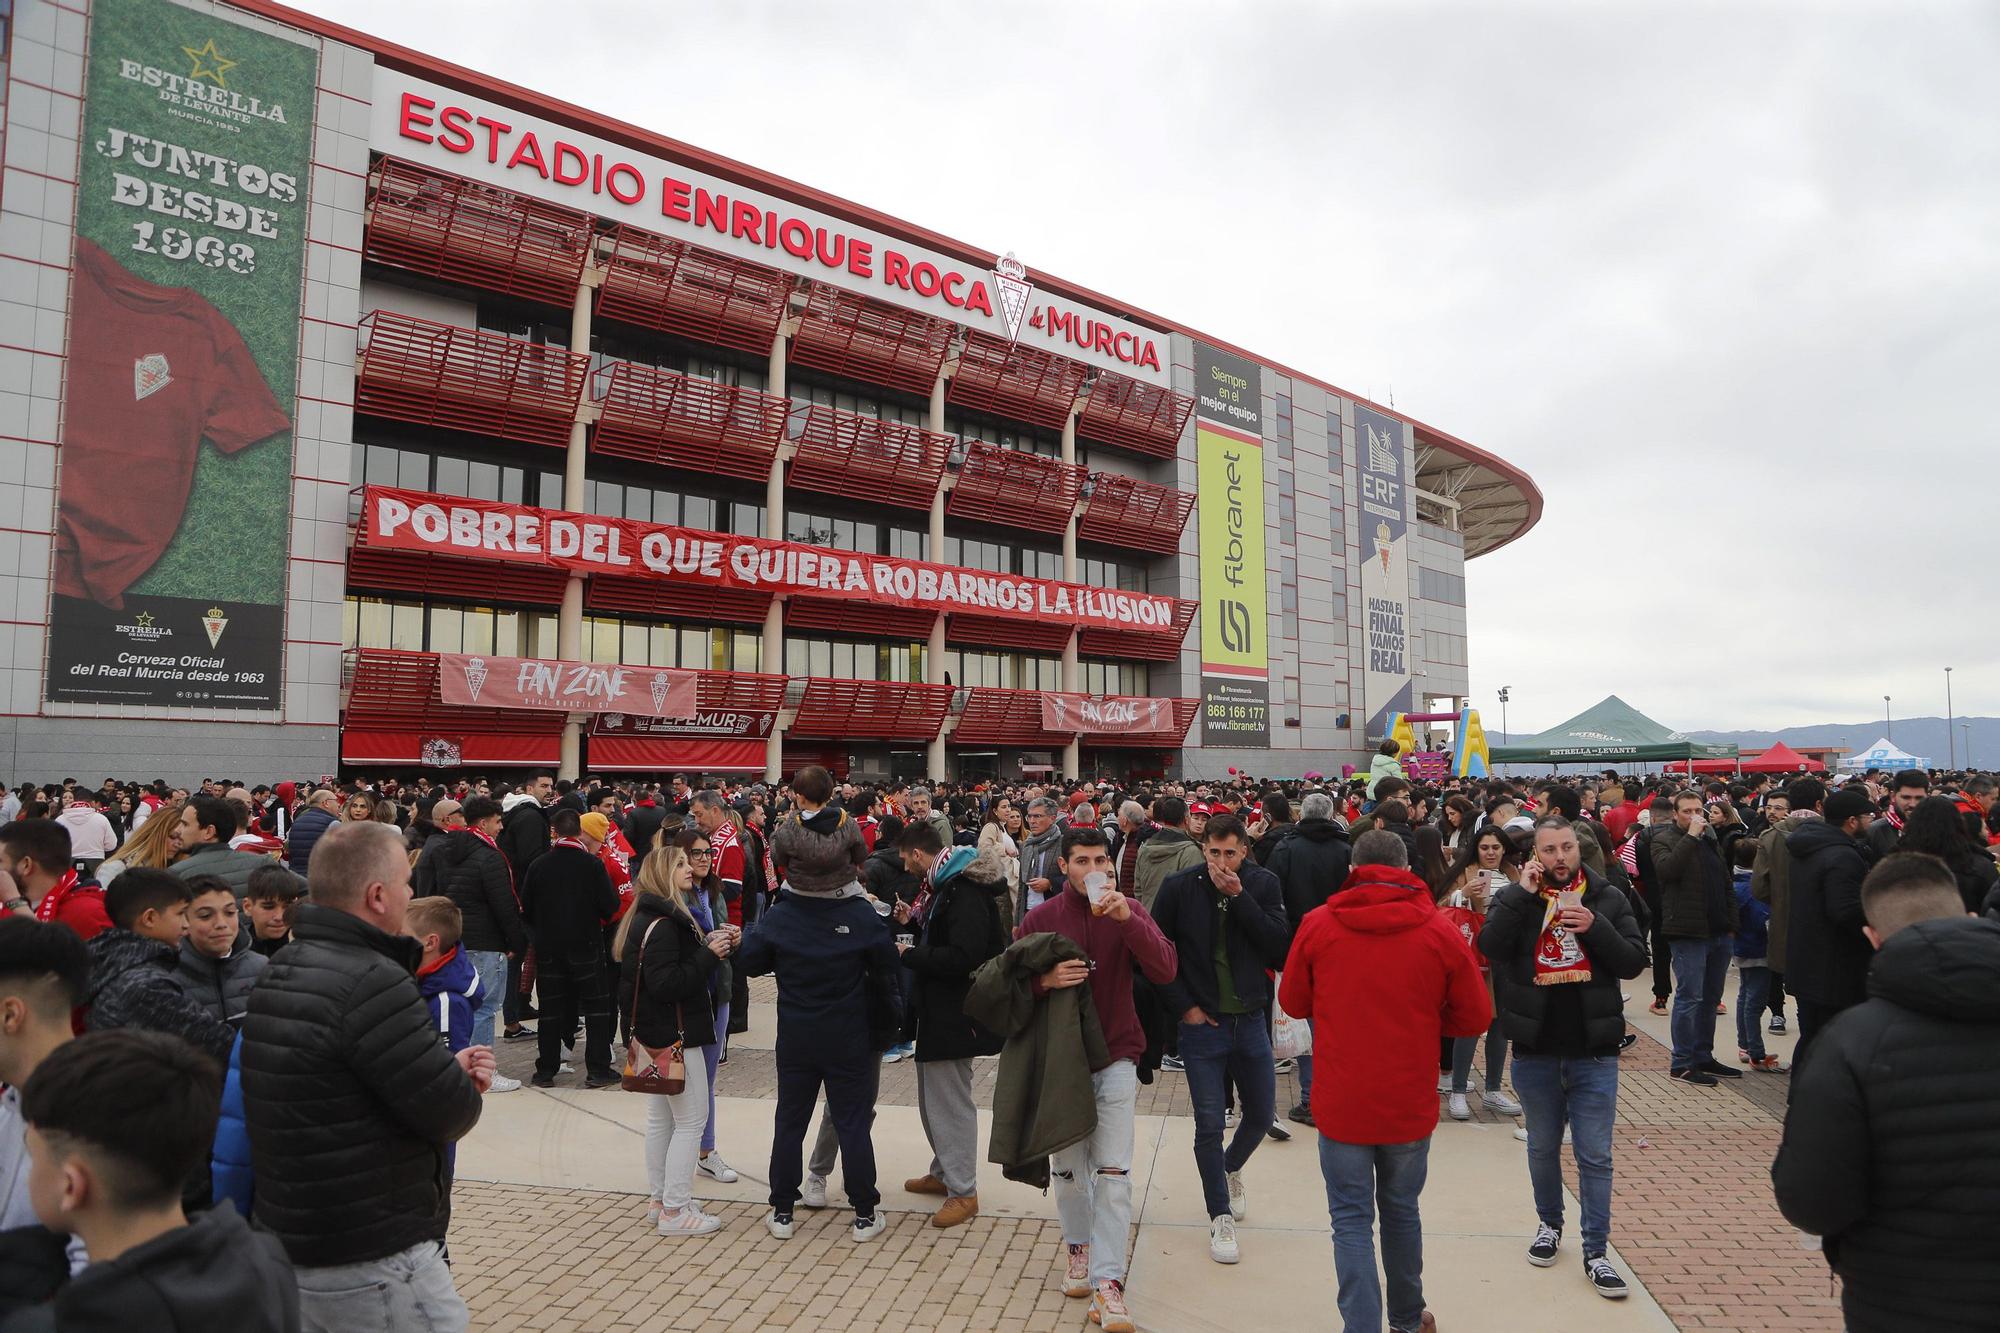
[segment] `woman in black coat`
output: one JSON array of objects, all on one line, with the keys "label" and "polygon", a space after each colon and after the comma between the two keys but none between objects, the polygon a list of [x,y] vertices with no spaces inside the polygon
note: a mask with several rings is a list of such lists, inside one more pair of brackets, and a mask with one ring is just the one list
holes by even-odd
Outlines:
[{"label": "woman in black coat", "polygon": [[696,888],[694,868],[684,850],[672,845],[647,856],[635,886],[635,899],[615,946],[623,968],[620,1003],[629,1004],[634,1043],[644,1047],[635,1063],[649,1062],[650,1051],[664,1068],[670,1047],[682,1046],[687,1083],[680,1094],[649,1096],[645,1151],[650,1198],[648,1210],[662,1236],[700,1236],[721,1229],[721,1219],[702,1212],[692,1197],[692,1184],[709,1107],[707,1070],[701,1049],[715,1043],[715,1014],[710,987],[716,970],[736,944],[737,932],[725,924],[705,934],[690,909],[689,898]]},{"label": "woman in black coat", "polygon": [[1925,853],[1938,857],[1950,867],[1969,913],[1981,912],[1988,896],[2000,882],[2000,868],[1987,850],[1974,842],[1967,832],[1962,814],[1950,796],[1929,796],[1920,802],[1907,821],[1896,850]]}]

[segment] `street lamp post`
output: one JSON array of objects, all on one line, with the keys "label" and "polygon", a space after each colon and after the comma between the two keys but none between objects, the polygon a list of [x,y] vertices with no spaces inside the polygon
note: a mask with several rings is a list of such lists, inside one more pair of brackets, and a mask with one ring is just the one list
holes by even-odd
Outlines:
[{"label": "street lamp post", "polygon": [[1948,769],[1956,770],[1955,737],[1953,733],[1954,720],[1952,707],[1951,684],[1952,666],[1944,667],[1947,705]]},{"label": "street lamp post", "polygon": [[1972,723],[1969,721],[1958,724],[1964,735],[1966,752],[1966,767],[1969,772],[1974,769],[1971,735]]},{"label": "street lamp post", "polygon": [[1502,708],[1502,741],[1503,745],[1507,743],[1508,734],[1507,729],[1507,706],[1510,695],[1510,686],[1503,686],[1499,688],[1497,696]]},{"label": "street lamp post", "polygon": [[1885,705],[1885,738],[1893,744],[1893,735],[1890,711],[1891,696],[1886,693],[1883,697]]}]

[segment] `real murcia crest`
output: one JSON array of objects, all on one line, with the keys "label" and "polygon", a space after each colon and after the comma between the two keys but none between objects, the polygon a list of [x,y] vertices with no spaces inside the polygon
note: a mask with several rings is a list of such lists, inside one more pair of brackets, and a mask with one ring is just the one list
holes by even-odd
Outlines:
[{"label": "real murcia crest", "polygon": [[994,278],[1001,297],[1002,313],[1008,327],[1010,339],[1016,339],[1035,287],[1025,279],[1025,266],[1009,251],[993,268]]},{"label": "real murcia crest", "polygon": [[201,621],[210,640],[212,649],[219,647],[219,641],[229,622],[221,608],[217,607],[209,610]]},{"label": "real murcia crest", "polygon": [[474,656],[465,665],[465,676],[469,692],[474,701],[478,700],[481,691],[489,673],[487,665],[483,658]]},{"label": "real murcia crest", "polygon": [[134,388],[135,400],[142,400],[171,383],[171,372],[166,357],[160,353],[152,353],[136,359],[134,365]]}]

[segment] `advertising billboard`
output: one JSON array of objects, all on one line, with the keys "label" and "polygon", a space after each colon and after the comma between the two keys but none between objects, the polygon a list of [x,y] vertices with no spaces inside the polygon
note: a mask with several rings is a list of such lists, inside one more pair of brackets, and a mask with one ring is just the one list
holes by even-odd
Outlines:
[{"label": "advertising billboard", "polygon": [[1367,740],[1383,738],[1394,713],[1413,711],[1413,669],[1410,650],[1409,459],[1405,423],[1357,404],[1354,410],[1359,490],[1358,504],[1365,663],[1364,692]]},{"label": "advertising billboard", "polygon": [[1196,427],[1201,586],[1202,735],[1204,744],[1269,748],[1269,669],[1267,585],[1265,558],[1264,461],[1261,428],[1261,371],[1253,363],[1217,349],[1195,344]]},{"label": "advertising billboard", "polygon": [[314,47],[162,0],[99,0],[92,10],[73,269],[45,696],[49,701],[259,711],[279,708],[291,491],[291,460],[318,52]]}]

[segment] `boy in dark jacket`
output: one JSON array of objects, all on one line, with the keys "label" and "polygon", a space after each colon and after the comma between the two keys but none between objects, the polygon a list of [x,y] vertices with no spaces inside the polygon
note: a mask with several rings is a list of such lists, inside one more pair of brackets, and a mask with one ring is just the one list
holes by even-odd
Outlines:
[{"label": "boy in dark jacket", "polygon": [[1866,999],[1866,976],[1873,954],[1864,933],[1861,887],[1874,854],[1865,837],[1876,808],[1859,784],[1851,784],[1825,798],[1823,818],[1803,823],[1785,839],[1791,861],[1786,949],[1786,984],[1796,1003],[1799,1033],[1793,1059],[1801,1065],[1812,1040],[1837,1013]]},{"label": "boy in dark jacket", "polygon": [[175,977],[190,898],[189,882],[166,871],[138,867],[121,873],[106,894],[106,905],[115,927],[90,941],[91,978],[84,1002],[88,1007],[87,1027],[93,1031],[121,1028],[145,1028],[177,1035],[210,1055],[219,1069],[229,1056],[235,1030],[188,997]]},{"label": "boy in dark jacket", "polygon": [[1563,1222],[1563,1184],[1558,1156],[1565,1124],[1574,1132],[1585,1274],[1598,1294],[1614,1300],[1628,1295],[1628,1285],[1607,1258],[1612,1188],[1612,1138],[1616,1112],[1619,1042],[1625,1031],[1619,981],[1637,977],[1646,967],[1645,945],[1625,896],[1583,865],[1575,830],[1565,819],[1550,817],[1535,827],[1534,859],[1524,865],[1522,882],[1494,894],[1477,944],[1492,970],[1505,1033],[1514,1043],[1514,1087],[1525,1112],[1531,1185],[1540,1226],[1527,1254],[1532,1265],[1549,1268],[1556,1260]]},{"label": "boy in dark jacket", "polygon": [[905,970],[914,978],[912,1010],[905,1031],[914,1030],[920,1116],[934,1155],[929,1172],[904,1184],[909,1193],[946,1196],[931,1225],[942,1230],[970,1220],[978,1214],[977,1185],[978,1125],[972,1091],[974,1057],[999,1053],[1002,1041],[967,1018],[964,1007],[972,973],[1006,947],[1010,937],[1001,917],[1009,886],[997,852],[984,863],[973,849],[954,847],[947,855],[934,827],[927,822],[912,825],[900,834],[899,844],[910,872],[923,876],[924,887],[913,904],[898,903],[893,912],[902,932],[895,943]]},{"label": "boy in dark jacket", "polygon": [[1823,1239],[1823,1253],[1841,1282],[1845,1328],[1860,1333],[1919,1329],[1963,1333],[2000,1327],[2000,1082],[2000,924],[1969,917],[1950,869],[1930,856],[1899,852],[1870,871],[1861,890],[1868,939],[1878,949],[1867,977],[1869,998],[1830,1021],[1797,1068],[1781,1146],[1771,1172],[1777,1202],[1789,1222]]},{"label": "boy in dark jacket", "polygon": [[47,1227],[79,1236],[92,1262],[47,1305],[24,1311],[5,1325],[8,1333],[76,1328],[226,1328],[257,1333],[293,1333],[301,1327],[299,1294],[291,1267],[277,1239],[251,1230],[233,1208],[212,1209],[191,1223],[181,1209],[181,1185],[206,1158],[220,1099],[221,1069],[177,1039],[157,1033],[127,1030],[90,1033],[46,1057],[22,1091],[39,1217]]},{"label": "boy in dark jacket", "polygon": [[249,991],[269,960],[252,949],[242,925],[237,896],[226,882],[214,876],[200,876],[189,879],[188,933],[180,940],[178,962],[174,975],[186,995],[215,1019],[232,1025],[241,1021]]},{"label": "boy in dark jacket", "polygon": [[[472,797],[465,804],[466,827],[451,831],[446,842],[432,853],[436,865],[429,882],[432,892],[449,897],[462,912],[464,933],[460,942],[481,977],[484,999],[475,1019],[474,1045],[491,1045],[508,987],[510,962],[518,963],[529,947],[529,937],[521,916],[514,873],[495,840],[503,825],[499,803],[488,797]],[[503,1092],[518,1088],[518,1081],[496,1077],[492,1091]],[[507,1024],[509,1038],[526,1034],[519,1024]]]},{"label": "boy in dark jacket", "polygon": [[[447,897],[435,896],[413,899],[406,913],[404,933],[417,940],[424,949],[416,974],[418,988],[430,1010],[442,1043],[453,1056],[470,1045],[474,1018],[483,998],[480,978],[459,944],[462,928],[462,915]],[[448,1212],[450,1183],[455,1172],[455,1142],[445,1148],[446,1207]]]},{"label": "boy in dark jacket", "polygon": [[603,923],[618,914],[620,900],[601,859],[582,839],[581,815],[560,805],[551,813],[552,845],[529,869],[522,883],[522,915],[528,924],[536,952],[541,1012],[537,1063],[532,1082],[539,1087],[551,1087],[562,1063],[562,1047],[571,1044],[579,1021],[584,1025],[585,1087],[600,1088],[617,1082],[609,1054],[613,1015],[604,958]]},{"label": "boy in dark jacket", "polygon": [[241,907],[249,922],[252,950],[268,959],[290,942],[292,917],[305,894],[306,882],[284,866],[273,863],[251,874]]}]

